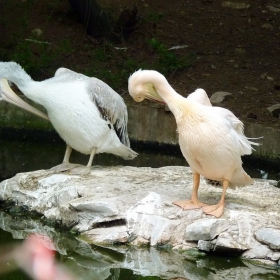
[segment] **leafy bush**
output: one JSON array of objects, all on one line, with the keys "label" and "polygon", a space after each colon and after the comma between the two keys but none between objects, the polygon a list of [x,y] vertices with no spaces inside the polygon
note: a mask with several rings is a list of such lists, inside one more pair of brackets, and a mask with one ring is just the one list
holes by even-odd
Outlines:
[{"label": "leafy bush", "polygon": [[184,69],[189,68],[191,64],[190,59],[188,59],[184,57],[178,57],[174,52],[170,50],[162,43],[161,43],[154,38],[149,41],[150,46],[154,49],[159,56],[159,64],[157,68],[160,68],[162,72],[170,73],[175,71]]}]

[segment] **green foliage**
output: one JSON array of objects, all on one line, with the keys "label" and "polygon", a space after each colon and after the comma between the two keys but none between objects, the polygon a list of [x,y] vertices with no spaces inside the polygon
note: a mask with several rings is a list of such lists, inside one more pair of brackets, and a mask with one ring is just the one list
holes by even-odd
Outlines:
[{"label": "green foliage", "polygon": [[85,75],[98,78],[106,83],[115,90],[119,91],[120,88],[127,88],[127,82],[130,75],[137,70],[141,68],[146,69],[149,67],[144,63],[138,63],[135,59],[128,58],[125,60],[120,62],[116,65],[112,67],[107,63],[99,60],[95,60],[90,68],[84,71],[83,71]]},{"label": "green foliage", "polygon": [[57,46],[53,46],[53,45],[49,43],[44,41],[40,38],[41,39],[21,39],[9,56],[8,59],[14,61],[18,63],[32,76],[36,77],[41,69],[45,69],[50,67],[58,62],[62,57],[66,55],[70,55],[73,51],[73,47],[69,39],[63,39],[59,42]]},{"label": "green foliage", "polygon": [[159,60],[157,68],[161,69],[162,72],[168,73],[184,69],[189,68],[191,64],[190,57],[188,60],[184,57],[178,57],[173,51],[169,50],[168,49],[163,43],[161,43],[154,38],[149,41],[150,46],[154,49],[159,56]]},{"label": "green foliage", "polygon": [[[155,55],[144,61],[139,61],[137,55],[132,57],[128,50],[117,49],[110,43],[106,42],[97,48],[87,52],[91,52],[91,61],[88,65],[87,69],[82,69],[82,72],[86,75],[102,80],[118,92],[120,88],[126,88],[128,77],[134,72],[139,69],[154,69],[164,74],[167,74],[190,67],[191,63],[191,57],[181,57],[169,49],[162,43],[155,39],[151,39],[148,43],[155,50]],[[110,63],[113,58],[114,64]]]},{"label": "green foliage", "polygon": [[[87,69],[80,70],[86,75],[91,77],[95,77],[103,81],[118,92],[120,88],[127,88],[127,84],[128,78],[132,73],[141,68],[146,68],[149,66],[145,63],[141,63],[136,60],[130,56],[129,52],[125,49],[116,48],[113,44],[107,42],[103,42],[103,44],[93,50],[88,49],[87,51],[91,53],[91,58],[89,61]],[[112,58],[114,63],[112,65]]]},{"label": "green foliage", "polygon": [[55,56],[59,56],[64,54],[65,55],[69,55],[73,53],[74,49],[74,48],[70,40],[66,38],[63,39],[59,42],[57,47],[55,51]]},{"label": "green foliage", "polygon": [[[44,67],[48,67],[51,60],[50,48],[47,44],[43,43],[35,43],[37,42],[23,40],[18,43],[15,48],[11,55],[10,60],[12,60],[20,64],[27,72],[32,73],[33,73]],[[36,46],[34,49],[34,44],[36,44]]]},{"label": "green foliage", "polygon": [[108,59],[108,55],[107,57],[106,52],[104,48],[97,48],[94,52],[94,56],[98,61],[103,62],[107,61]]},{"label": "green foliage", "polygon": [[146,18],[147,20],[152,22],[155,23],[156,23],[162,19],[164,15],[162,14],[164,13],[156,13],[152,11],[148,12],[148,14]]}]

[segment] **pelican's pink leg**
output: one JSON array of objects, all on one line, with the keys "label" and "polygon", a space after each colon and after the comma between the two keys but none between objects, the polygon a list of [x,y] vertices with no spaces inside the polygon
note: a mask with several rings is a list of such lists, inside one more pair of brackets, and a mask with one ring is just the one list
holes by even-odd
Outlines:
[{"label": "pelican's pink leg", "polygon": [[172,203],[180,207],[184,210],[198,209],[202,207],[208,205],[203,203],[198,200],[198,190],[200,182],[200,174],[196,173],[193,176],[193,188],[191,198],[190,200],[179,200]]},{"label": "pelican's pink leg", "polygon": [[211,215],[217,217],[217,218],[221,217],[224,211],[225,201],[225,197],[226,193],[229,183],[229,181],[228,180],[224,180],[223,183],[223,190],[222,195],[220,201],[217,205],[213,205],[205,206],[202,208],[204,213],[208,214],[206,215]]}]

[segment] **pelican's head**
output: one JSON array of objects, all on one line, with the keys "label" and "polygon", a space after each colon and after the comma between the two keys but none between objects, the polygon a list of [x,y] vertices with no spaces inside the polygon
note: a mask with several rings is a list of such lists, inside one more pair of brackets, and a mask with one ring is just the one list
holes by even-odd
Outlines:
[{"label": "pelican's head", "polygon": [[47,115],[27,103],[23,100],[11,89],[7,80],[8,79],[2,78],[0,78],[0,101],[5,101],[28,111],[45,119],[49,120]]},{"label": "pelican's head", "polygon": [[164,103],[164,101],[158,93],[152,81],[154,80],[154,75],[158,75],[159,73],[155,71],[151,70],[142,70],[140,69],[132,74],[129,78],[128,83],[128,89],[129,93],[136,102],[140,102],[144,100],[145,98],[148,99],[159,102]]}]

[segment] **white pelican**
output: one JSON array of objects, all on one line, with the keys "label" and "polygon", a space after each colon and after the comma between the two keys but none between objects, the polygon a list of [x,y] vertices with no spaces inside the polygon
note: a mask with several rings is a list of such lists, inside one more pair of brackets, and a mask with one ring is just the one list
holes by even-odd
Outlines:
[{"label": "white pelican", "polygon": [[14,62],[0,62],[0,77],[5,78],[17,85],[17,86],[25,96],[46,108],[48,117],[61,138],[65,141],[67,146],[62,164],[52,169],[56,171],[61,171],[70,169],[69,159],[72,148],[82,153],[91,155],[86,167],[73,168],[70,173],[81,174],[89,173],[93,161],[94,155],[100,153],[111,153],[126,159],[132,159],[138,154],[130,149],[130,144],[127,132],[127,108],[122,98],[112,89],[106,84],[98,79],[89,77],[64,68],[59,68],[56,72],[54,77],[40,82],[34,81],[24,70],[20,65]]},{"label": "white pelican", "polygon": [[[243,123],[230,111],[226,109],[218,107],[212,107],[210,102],[204,90],[200,89],[191,94],[189,98],[185,98],[177,93],[170,85],[164,76],[156,71],[148,70],[139,70],[130,76],[128,83],[128,91],[135,101],[140,102],[146,98],[152,100],[166,103],[176,119],[180,148],[192,171],[193,175],[193,188],[192,195],[190,200],[181,200],[173,203],[184,209],[193,209],[202,208],[205,213],[219,218],[223,214],[224,208],[225,196],[228,186],[245,186],[253,183],[251,177],[243,170],[242,166],[241,155],[248,154],[252,152],[251,144],[259,145],[250,141],[243,133]],[[222,182],[223,186],[223,192],[219,203],[215,205],[206,205],[198,200],[198,191],[200,179],[200,174],[209,179]]]}]

